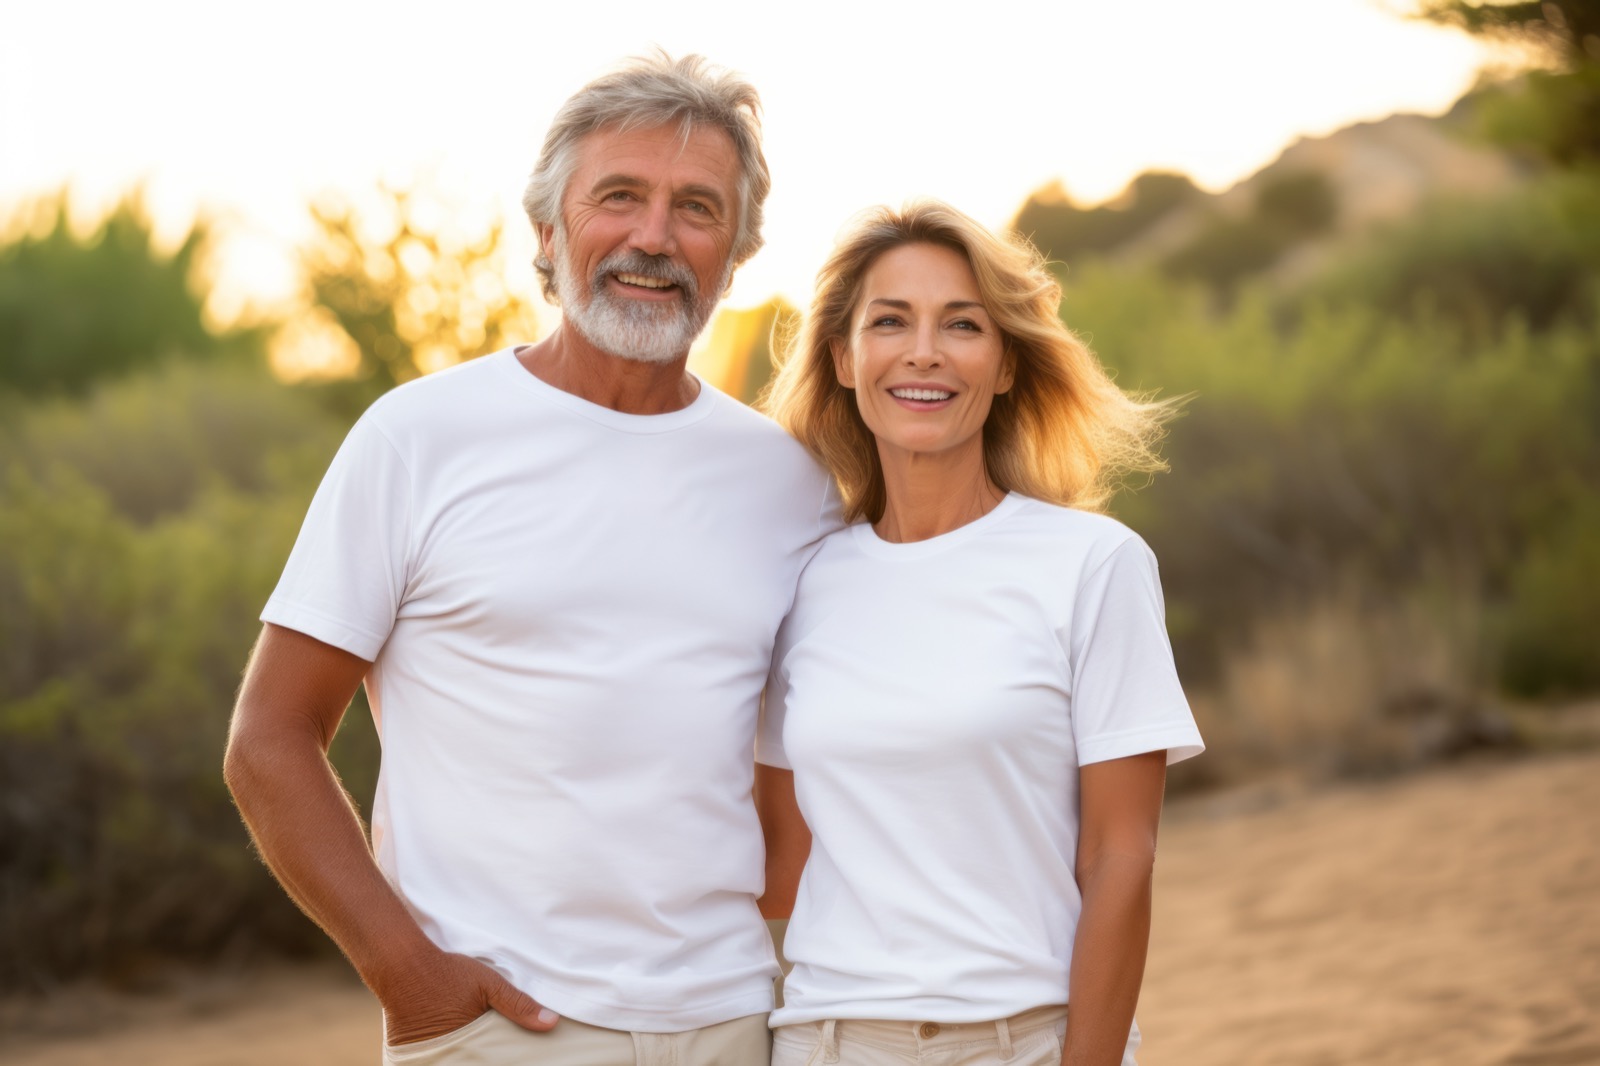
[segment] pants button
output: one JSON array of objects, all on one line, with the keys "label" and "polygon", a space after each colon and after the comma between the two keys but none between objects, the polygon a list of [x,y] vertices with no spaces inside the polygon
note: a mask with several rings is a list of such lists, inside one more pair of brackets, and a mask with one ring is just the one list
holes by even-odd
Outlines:
[{"label": "pants button", "polygon": [[920,1026],[918,1031],[920,1036],[924,1039],[930,1039],[938,1035],[940,1031],[940,1027],[937,1023],[929,1022],[925,1022]]}]

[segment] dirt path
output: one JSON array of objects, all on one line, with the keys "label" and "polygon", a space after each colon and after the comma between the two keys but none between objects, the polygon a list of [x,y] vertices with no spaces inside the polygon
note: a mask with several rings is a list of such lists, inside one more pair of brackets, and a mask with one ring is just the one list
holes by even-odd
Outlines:
[{"label": "dirt path", "polygon": [[[1399,1066],[1570,1066],[1600,1062],[1600,752],[1517,762],[1456,767],[1408,780],[1306,794],[1266,789],[1174,804],[1163,832],[1154,945],[1139,1018],[1147,1036],[1142,1066]],[[100,1021],[92,1035],[42,1034],[70,1015],[59,1002],[24,1011],[13,1002],[0,1015],[13,1035],[0,1038],[0,1059],[12,1066],[84,1066],[109,1062],[194,1066],[314,1065],[375,1062],[379,1014],[366,992],[332,970],[283,971],[213,988],[189,988],[153,999],[76,1005]]]},{"label": "dirt path", "polygon": [[1460,768],[1401,782],[1305,797],[1257,814],[1208,815],[1205,802],[1179,808],[1165,833],[1159,862],[1155,939],[1140,1017],[1147,1034],[1143,1066],[1250,1066],[1256,1064],[1523,1066],[1600,1063],[1600,756],[1592,755]]}]

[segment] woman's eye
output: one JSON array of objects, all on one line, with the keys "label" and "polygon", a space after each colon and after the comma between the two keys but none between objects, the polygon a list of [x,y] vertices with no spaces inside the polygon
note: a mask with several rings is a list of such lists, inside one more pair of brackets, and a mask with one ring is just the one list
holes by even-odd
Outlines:
[{"label": "woman's eye", "polygon": [[972,320],[962,319],[951,324],[954,329],[976,332],[982,332],[981,326]]},{"label": "woman's eye", "polygon": [[873,327],[895,326],[900,324],[900,319],[895,316],[882,316],[875,319],[868,324]]}]

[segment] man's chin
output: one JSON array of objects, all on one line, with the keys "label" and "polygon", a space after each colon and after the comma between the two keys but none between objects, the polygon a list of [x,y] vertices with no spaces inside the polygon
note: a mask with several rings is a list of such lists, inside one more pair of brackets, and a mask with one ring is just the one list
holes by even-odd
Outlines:
[{"label": "man's chin", "polygon": [[598,326],[568,316],[567,321],[591,346],[614,357],[646,364],[666,364],[685,357],[694,338],[683,339],[681,328],[634,325],[624,328]]},{"label": "man's chin", "polygon": [[638,314],[632,307],[626,311],[591,306],[574,315],[569,312],[566,320],[593,347],[619,358],[647,364],[666,364],[685,358],[694,340],[704,326],[703,321],[690,331],[691,323],[681,310],[675,308],[666,314]]}]

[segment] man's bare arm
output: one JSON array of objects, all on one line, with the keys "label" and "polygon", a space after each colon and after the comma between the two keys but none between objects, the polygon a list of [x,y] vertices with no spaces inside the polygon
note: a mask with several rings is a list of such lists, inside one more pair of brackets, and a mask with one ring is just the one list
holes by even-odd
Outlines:
[{"label": "man's bare arm", "polygon": [[426,937],[378,868],[355,810],[326,756],[347,704],[371,665],[365,660],[293,630],[267,624],[252,654],[232,721],[224,766],[226,782],[266,863],[295,902],[338,944],[384,1007],[388,1042],[409,1043],[449,1032],[492,1008],[525,1028],[543,1031],[555,1024],[556,1017],[478,960],[443,952]]}]

